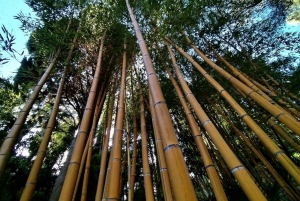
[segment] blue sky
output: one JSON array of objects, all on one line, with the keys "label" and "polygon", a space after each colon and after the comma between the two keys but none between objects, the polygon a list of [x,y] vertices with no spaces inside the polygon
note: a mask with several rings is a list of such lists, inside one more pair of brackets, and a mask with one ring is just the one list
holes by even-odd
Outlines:
[{"label": "blue sky", "polygon": [[[26,43],[29,37],[29,35],[20,30],[21,23],[17,20],[14,19],[14,15],[15,16],[22,11],[25,15],[32,12],[31,8],[26,5],[24,1],[25,0],[0,0],[0,26],[2,26],[2,24],[6,27],[8,31],[12,33],[15,37],[16,38],[14,48],[17,52],[21,53],[24,49],[25,50],[24,54],[25,56],[28,54],[26,50]],[[6,77],[13,76],[16,71],[20,65],[18,61],[13,58],[12,57],[8,63],[1,66],[0,67],[0,76]],[[18,56],[16,55],[19,61],[21,61],[23,57],[24,56]]]}]

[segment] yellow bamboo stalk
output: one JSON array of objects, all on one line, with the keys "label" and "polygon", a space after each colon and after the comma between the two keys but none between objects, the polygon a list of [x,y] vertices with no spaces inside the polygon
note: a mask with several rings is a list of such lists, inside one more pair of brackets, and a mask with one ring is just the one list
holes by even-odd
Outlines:
[{"label": "yellow bamboo stalk", "polygon": [[91,130],[89,135],[88,148],[87,158],[85,168],[85,170],[83,182],[81,197],[81,201],[85,201],[87,196],[88,185],[89,175],[91,163],[92,154],[93,146],[93,142],[97,128],[97,126],[101,112],[106,96],[107,86],[104,90],[104,86],[103,84],[99,93],[96,105],[93,121]]},{"label": "yellow bamboo stalk", "polygon": [[163,147],[161,137],[158,126],[157,118],[154,106],[152,97],[150,91],[149,92],[150,108],[154,133],[156,144],[157,155],[160,169],[160,172],[163,190],[164,195],[164,199],[167,201],[173,201],[172,191],[171,188],[168,171],[164,154],[163,149]]},{"label": "yellow bamboo stalk", "polygon": [[101,156],[100,169],[97,188],[96,194],[95,201],[100,201],[102,200],[103,190],[104,185],[105,177],[107,162],[108,148],[110,136],[110,133],[112,122],[113,111],[115,99],[116,86],[117,86],[116,84],[112,93],[111,101],[110,106],[109,115],[108,119],[106,132],[103,144],[102,152]]},{"label": "yellow bamboo stalk", "polygon": [[[283,137],[286,141],[288,143],[298,152],[300,153],[300,147],[298,143],[293,140],[293,139],[289,137],[287,133],[273,120],[275,119],[269,118],[267,121],[270,127],[277,133]],[[268,116],[264,114],[263,117],[264,118],[265,118]]]},{"label": "yellow bamboo stalk", "polygon": [[298,196],[296,194],[282,178],[273,167],[264,157],[255,147],[246,137],[243,132],[238,129],[232,122],[216,105],[216,104],[205,95],[204,96],[213,107],[227,122],[238,136],[240,136],[246,144],[251,150],[259,159],[262,163],[268,170],[272,175],[278,183],[285,191],[285,192],[295,200],[297,200]]},{"label": "yellow bamboo stalk", "polygon": [[[240,79],[243,82],[251,89],[260,95],[283,112],[291,118],[295,120],[293,116],[286,110],[279,105],[266,94],[265,93],[265,92],[269,94],[269,95],[273,97],[277,97],[277,94],[267,89],[259,83],[248,77],[244,74],[240,72],[227,61],[216,52],[211,46],[212,49],[217,56],[220,61],[221,61],[232,71],[233,75]],[[200,56],[212,67],[214,68],[216,65],[199,50],[192,42],[184,32],[183,32],[187,41],[190,45],[197,53]],[[287,103],[280,98],[276,100],[281,104],[284,105]]]},{"label": "yellow bamboo stalk", "polygon": [[154,197],[152,180],[150,168],[148,158],[148,146],[147,141],[145,113],[144,105],[143,94],[141,84],[138,79],[139,90],[140,100],[140,110],[141,126],[141,130],[142,150],[142,162],[143,166],[144,184],[146,200],[149,201],[153,201],[155,200]]},{"label": "yellow bamboo stalk", "polygon": [[48,144],[50,140],[51,136],[54,126],[59,107],[66,77],[66,74],[68,70],[68,66],[66,66],[60,82],[58,90],[56,96],[54,105],[52,109],[51,114],[44,133],[42,141],[41,140],[40,146],[35,159],[28,178],[20,200],[24,201],[27,200],[31,200],[33,194],[36,186],[38,175],[42,165],[44,157],[45,157]]},{"label": "yellow bamboo stalk", "polygon": [[[60,54],[62,48],[58,48],[54,57],[43,75],[35,87],[33,91],[28,99],[25,104],[17,118],[13,126],[3,142],[0,149],[0,181],[1,181],[6,165],[8,159],[17,137],[19,136],[21,130],[23,125],[25,122],[30,110],[36,99],[37,98],[40,91],[43,86],[48,78]],[[70,49],[69,54],[73,52],[74,45],[74,41],[78,40],[77,39],[77,34],[76,34],[73,41],[71,51]],[[68,32],[71,25],[72,19],[71,21],[70,19],[65,32],[66,33]],[[66,66],[70,65],[68,64],[69,61],[67,58]],[[80,28],[80,23],[77,31],[77,33]]]},{"label": "yellow bamboo stalk", "polygon": [[[293,118],[292,118],[286,113],[285,113],[270,102],[261,96],[253,90],[238,80],[230,74],[220,67],[213,62],[202,54],[201,54],[206,62],[224,77],[234,85],[244,92],[249,97],[255,101],[259,104],[275,117],[277,119],[281,122],[283,123],[289,128],[296,134],[300,136],[300,126],[298,122]],[[174,45],[175,48],[183,54],[183,50],[173,43],[170,39],[166,38],[166,40]],[[200,55],[200,53],[198,49],[193,45],[191,45],[198,54]],[[192,58],[188,59],[192,64],[196,63]],[[195,66],[201,66],[199,65],[194,65],[199,71],[202,70]],[[185,56],[189,56],[186,54],[185,52]]]},{"label": "yellow bamboo stalk", "polygon": [[174,128],[172,124],[171,118],[167,108],[157,76],[156,76],[153,64],[145,42],[143,37],[128,1],[126,0],[126,4],[130,15],[131,20],[133,24],[137,39],[138,39],[140,48],[142,53],[145,66],[147,72],[149,87],[153,98],[155,109],[157,115],[159,128],[162,138],[164,146],[164,150],[171,183],[174,194],[175,200],[191,200],[189,201],[197,200],[196,194],[185,163],[183,155],[179,146],[178,141],[176,137]]},{"label": "yellow bamboo stalk", "polygon": [[[206,146],[202,138],[202,133],[198,127],[195,119],[184,98],[184,96],[181,91],[178,85],[172,75],[169,69],[166,67],[167,72],[172,83],[183,107],[189,124],[191,129],[191,133],[199,150],[202,157],[203,162],[205,166],[205,169],[207,173],[210,180],[213,191],[217,201],[221,200],[226,201],[227,199],[226,195],[215,167],[210,156]],[[167,44],[167,46],[170,52],[170,47],[169,47]]]},{"label": "yellow bamboo stalk", "polygon": [[102,56],[104,43],[104,39],[101,39],[101,42],[96,69],[89,96],[86,105],[79,131],[74,148],[74,151],[71,158],[68,169],[62,189],[61,194],[59,199],[60,201],[71,200],[76,182],[77,177],[79,169],[81,159],[83,151],[86,141],[87,137],[87,133],[89,129],[89,122],[91,118],[96,92],[98,87],[99,79],[96,79],[100,76],[101,70]]},{"label": "yellow bamboo stalk", "polygon": [[81,177],[84,167],[87,156],[88,148],[89,146],[90,136],[89,136],[87,141],[85,147],[82,158],[81,157],[80,167],[79,169],[77,178],[73,193],[72,200],[73,201],[77,200],[76,199],[77,192],[81,178]]},{"label": "yellow bamboo stalk", "polygon": [[282,165],[292,177],[296,180],[299,185],[300,183],[300,170],[272,140],[256,123],[243,109],[213,78],[196,62],[186,53],[180,48],[177,46],[177,50],[189,60],[198,70],[205,78],[208,81],[213,85],[216,89],[226,100],[231,106],[239,115],[243,120],[262,142],[264,145],[275,157]]},{"label": "yellow bamboo stalk", "polygon": [[112,152],[110,158],[111,163],[110,174],[107,178],[105,184],[105,186],[106,190],[104,191],[102,201],[107,201],[113,199],[119,199],[120,178],[121,168],[121,158],[122,140],[123,128],[124,122],[123,124],[125,106],[124,102],[125,98],[125,93],[126,71],[127,62],[126,55],[126,44],[124,44],[123,60],[122,71],[121,86],[119,100],[119,104],[117,114],[116,127],[115,125],[113,144]]},{"label": "yellow bamboo stalk", "polygon": [[245,193],[250,200],[266,200],[266,199],[255,183],[251,176],[226,143],[216,128],[202,108],[190,90],[187,84],[183,78],[178,66],[175,58],[169,47],[169,48],[174,69],[179,80],[182,88],[187,98],[206,131],[208,132],[214,143],[220,152],[225,161],[233,174],[239,183]]}]

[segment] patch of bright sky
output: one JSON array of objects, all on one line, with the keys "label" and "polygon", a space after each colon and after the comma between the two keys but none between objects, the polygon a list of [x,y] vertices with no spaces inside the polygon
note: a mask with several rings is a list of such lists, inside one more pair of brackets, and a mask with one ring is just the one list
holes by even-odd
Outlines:
[{"label": "patch of bright sky", "polygon": [[21,54],[24,50],[24,54],[25,55],[21,56],[15,53],[17,60],[8,56],[4,51],[3,53],[4,57],[8,58],[11,60],[9,62],[5,64],[0,66],[0,76],[3,77],[7,78],[15,75],[14,73],[16,72],[20,65],[20,63],[24,56],[28,56],[28,53],[26,47],[26,42],[27,42],[29,38],[29,34],[28,33],[24,33],[20,28],[21,24],[21,22],[13,18],[22,11],[26,16],[29,12],[33,17],[34,15],[32,10],[25,2],[25,0],[0,0],[0,26],[4,25],[9,32],[16,38],[13,47],[17,52]]}]

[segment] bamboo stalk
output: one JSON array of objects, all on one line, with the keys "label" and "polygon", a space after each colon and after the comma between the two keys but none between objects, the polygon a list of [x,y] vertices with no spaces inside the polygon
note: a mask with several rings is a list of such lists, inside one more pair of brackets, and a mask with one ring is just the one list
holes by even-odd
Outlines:
[{"label": "bamboo stalk", "polygon": [[155,109],[157,115],[160,133],[162,134],[162,138],[164,146],[164,151],[169,172],[170,178],[175,200],[197,200],[197,199],[184,159],[176,137],[174,128],[163,96],[162,91],[157,78],[151,58],[150,58],[148,50],[137,22],[135,18],[132,10],[129,4],[129,0],[126,0],[126,4],[130,15],[131,20],[133,24],[137,39],[138,39],[148,77],[149,87],[153,98]]},{"label": "bamboo stalk", "polygon": [[[204,56],[203,59],[205,58],[205,61],[218,72],[224,77],[237,87],[244,92],[251,98],[263,107],[269,112],[277,119],[283,123],[289,128],[296,134],[300,136],[300,126],[298,122],[293,118],[292,118],[286,113],[279,109],[270,102],[262,97],[253,90],[238,80],[230,74],[211,61],[211,60]],[[187,57],[189,56],[185,53],[184,53],[182,49],[172,42],[170,39],[166,38],[166,40],[172,44],[175,48],[185,56]],[[198,54],[200,55],[200,53],[198,49],[193,45],[191,45]],[[194,65],[200,72],[203,71],[201,67],[199,69],[199,63],[198,65]],[[191,57],[187,59],[194,64],[197,61],[194,61]]]},{"label": "bamboo stalk", "polygon": [[106,190],[104,191],[102,200],[104,201],[112,199],[119,199],[120,178],[121,168],[121,160],[122,138],[123,130],[124,122],[123,124],[125,106],[124,102],[125,98],[125,93],[126,71],[127,64],[126,53],[126,44],[124,43],[123,61],[122,70],[121,85],[117,115],[116,126],[115,125],[113,144],[112,152],[110,157],[111,163],[110,175],[108,176],[106,180],[105,185]]},{"label": "bamboo stalk", "polygon": [[245,193],[250,200],[267,200],[262,193],[256,185],[254,181],[249,173],[226,143],[219,132],[211,121],[198,102],[190,90],[187,84],[183,78],[181,73],[178,67],[174,56],[169,47],[169,49],[173,65],[182,88],[187,98],[206,131],[207,131],[227,164],[227,165],[237,180]]},{"label": "bamboo stalk", "polygon": [[93,121],[91,130],[89,136],[89,141],[87,157],[85,168],[85,172],[84,174],[82,190],[81,197],[81,201],[85,201],[87,196],[88,184],[90,168],[91,164],[92,152],[93,146],[93,142],[97,128],[97,126],[100,116],[104,102],[106,97],[107,88],[106,86],[104,90],[104,86],[103,84],[99,93],[96,105]]},{"label": "bamboo stalk", "polygon": [[129,188],[130,192],[130,197],[129,195],[130,200],[128,201],[132,201],[134,198],[134,189],[136,166],[137,148],[137,129],[136,110],[136,105],[134,97],[133,86],[133,81],[132,70],[131,73],[131,86],[132,104],[132,111],[133,129],[133,144],[132,163],[131,168],[130,175],[131,173],[130,180]]},{"label": "bamboo stalk", "polygon": [[152,182],[151,173],[148,158],[148,148],[146,132],[146,126],[145,113],[143,96],[141,84],[138,78],[139,91],[140,97],[140,109],[141,127],[142,147],[142,161],[143,167],[144,183],[146,199],[148,201],[154,201],[153,185]]},{"label": "bamboo stalk", "polygon": [[217,82],[196,62],[186,53],[180,48],[177,46],[177,50],[187,58],[199,71],[205,78],[208,81],[213,85],[216,89],[227,101],[249,127],[257,136],[262,142],[264,145],[275,157],[282,165],[292,177],[296,180],[299,185],[300,183],[300,170],[272,140],[256,123],[243,109]]},{"label": "bamboo stalk", "polygon": [[71,200],[76,182],[77,177],[79,169],[81,159],[83,151],[86,141],[87,137],[87,133],[89,129],[89,122],[91,118],[96,92],[98,87],[99,79],[97,79],[100,75],[101,71],[102,55],[103,53],[104,39],[101,39],[101,43],[98,58],[96,69],[89,96],[86,104],[86,108],[84,112],[77,139],[74,147],[74,151],[71,158],[68,169],[59,200],[62,201],[67,200]]},{"label": "bamboo stalk", "polygon": [[162,184],[164,196],[164,199],[167,201],[172,201],[173,199],[171,187],[169,177],[168,171],[164,154],[163,150],[163,146],[162,142],[161,137],[158,126],[157,118],[154,106],[152,97],[150,92],[149,91],[150,108],[154,133],[156,144],[156,148],[158,156],[157,155],[160,169],[160,173]]},{"label": "bamboo stalk", "polygon": [[113,111],[115,99],[116,85],[115,86],[112,93],[112,94],[110,106],[109,115],[108,119],[106,132],[103,144],[102,152],[101,156],[100,169],[97,188],[96,194],[95,201],[101,201],[102,199],[104,185],[105,177],[107,162],[108,148],[110,136],[110,133],[112,122]]},{"label": "bamboo stalk", "polygon": [[281,177],[273,167],[263,156],[255,147],[246,137],[232,122],[216,105],[216,104],[205,95],[204,96],[217,112],[225,119],[235,132],[237,135],[241,137],[246,144],[251,150],[259,159],[264,165],[272,175],[274,178],[278,183],[286,192],[289,196],[291,196],[295,201],[298,196],[292,191],[292,190],[289,186]]},{"label": "bamboo stalk", "polygon": [[[199,150],[202,157],[203,162],[205,166],[205,169],[207,173],[210,180],[213,191],[216,198],[216,200],[227,200],[227,198],[222,185],[220,179],[209,154],[206,146],[202,138],[202,133],[198,127],[195,119],[184,98],[184,96],[181,91],[178,85],[172,75],[169,69],[166,67],[167,72],[179,98],[183,108],[184,108],[185,114],[191,129],[191,133]],[[167,45],[167,46],[169,50],[169,46]]]}]

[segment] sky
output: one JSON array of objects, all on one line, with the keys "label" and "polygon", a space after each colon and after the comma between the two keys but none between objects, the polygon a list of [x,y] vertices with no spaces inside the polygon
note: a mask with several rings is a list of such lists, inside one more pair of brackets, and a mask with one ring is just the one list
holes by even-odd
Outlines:
[{"label": "sky", "polygon": [[[14,19],[14,15],[15,16],[22,11],[25,15],[32,12],[31,8],[26,5],[28,4],[25,4],[24,0],[0,0],[0,26],[4,25],[8,31],[14,35],[16,39],[15,42],[16,43],[13,47],[17,52],[21,53],[25,50],[24,54],[25,56],[29,53],[26,50],[26,42],[28,41],[29,35],[30,34],[26,34],[19,28],[21,24],[18,20]],[[8,78],[9,76],[13,76],[16,74],[14,74],[17,70],[20,65],[20,61],[22,60],[23,56],[17,56],[16,54],[18,61],[13,58],[10,58],[10,61],[6,64],[0,66],[0,76],[3,77]]]}]

